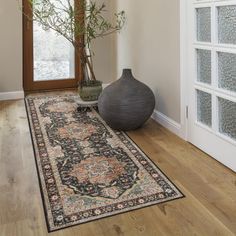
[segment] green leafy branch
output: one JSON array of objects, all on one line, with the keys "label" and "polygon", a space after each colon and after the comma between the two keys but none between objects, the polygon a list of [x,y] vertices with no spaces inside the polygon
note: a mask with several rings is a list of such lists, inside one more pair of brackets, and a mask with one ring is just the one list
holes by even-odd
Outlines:
[{"label": "green leafy branch", "polygon": [[53,30],[65,38],[72,43],[80,57],[83,68],[89,73],[90,72],[92,79],[96,80],[92,65],[91,44],[92,40],[106,36],[120,31],[124,26],[126,19],[125,12],[123,11],[114,14],[114,23],[112,23],[105,18],[104,14],[106,11],[106,4],[98,4],[94,1],[90,0],[28,0],[31,9],[32,15],[25,13],[23,8],[23,12],[27,18],[39,23],[44,30]]}]

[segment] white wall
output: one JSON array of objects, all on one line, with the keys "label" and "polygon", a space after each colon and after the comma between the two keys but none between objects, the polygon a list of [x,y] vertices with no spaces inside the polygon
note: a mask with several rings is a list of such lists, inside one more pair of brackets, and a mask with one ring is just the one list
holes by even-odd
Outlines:
[{"label": "white wall", "polygon": [[96,79],[97,79],[104,82],[105,83],[109,83],[115,80],[116,78],[116,71],[115,54],[116,50],[115,49],[114,39],[114,35],[110,35],[105,38],[95,39],[97,40],[93,42],[93,50],[95,54],[94,59],[93,57],[95,76],[96,74]]},{"label": "white wall", "polygon": [[22,90],[22,19],[21,15],[17,1],[13,0],[1,0],[0,3],[0,92],[18,91]]},{"label": "white wall", "polygon": [[117,53],[118,73],[121,74],[122,68],[132,68],[135,77],[150,86],[156,95],[157,109],[159,111],[168,117],[179,123],[180,121],[180,39],[180,34],[179,30],[180,26],[179,18],[179,0],[173,0],[169,1],[165,0],[150,0],[146,1],[140,0],[116,0],[118,10],[125,10],[127,15],[127,24],[125,28],[118,37],[117,46]]},{"label": "white wall", "polygon": [[[104,83],[108,83],[113,81],[117,79],[116,74],[116,65],[115,61],[116,57],[116,45],[115,45],[117,34],[112,34],[114,35],[110,35],[103,38],[96,39],[93,43],[93,50],[95,54],[94,59],[94,66],[95,74],[97,79],[103,81]],[[97,3],[105,3],[106,7],[106,11],[104,15],[106,18],[112,21],[113,17],[114,14],[116,9],[114,0],[96,0]]]}]

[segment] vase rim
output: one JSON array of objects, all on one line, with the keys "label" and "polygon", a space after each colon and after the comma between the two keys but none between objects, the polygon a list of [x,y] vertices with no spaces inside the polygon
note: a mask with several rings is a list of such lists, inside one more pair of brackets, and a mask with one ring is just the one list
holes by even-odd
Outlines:
[{"label": "vase rim", "polygon": [[132,69],[130,68],[124,68],[123,71],[132,71]]}]

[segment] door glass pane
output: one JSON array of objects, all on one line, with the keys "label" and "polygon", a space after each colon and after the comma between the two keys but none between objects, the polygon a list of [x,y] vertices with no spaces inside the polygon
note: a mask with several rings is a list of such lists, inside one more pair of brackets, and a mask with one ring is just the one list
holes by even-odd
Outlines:
[{"label": "door glass pane", "polygon": [[[33,33],[34,55],[34,81],[43,81],[63,79],[69,79],[75,77],[74,73],[75,69],[74,60],[74,49],[70,42],[65,39],[61,36],[60,36],[55,32],[51,30],[44,31],[38,23],[34,22],[33,25]],[[65,2],[68,0],[61,0]]]},{"label": "door glass pane", "polygon": [[236,92],[236,54],[220,52],[218,54],[218,60],[219,66],[218,64],[219,78],[219,85],[218,83],[219,88],[225,89],[231,91]]},{"label": "door glass pane", "polygon": [[205,92],[198,90],[197,91],[197,120],[205,125],[209,126],[210,128],[212,125],[212,99],[211,94],[209,94]]},{"label": "door glass pane", "polygon": [[227,100],[222,98],[218,98],[219,110],[219,132],[235,140],[236,140],[236,103]]},{"label": "door glass pane", "polygon": [[197,40],[200,41],[207,42],[211,42],[211,8],[209,7],[205,7],[207,8],[199,8],[195,11],[197,11]]},{"label": "door glass pane", "polygon": [[211,51],[207,50],[197,49],[197,80],[200,82],[208,84],[211,84]]},{"label": "door glass pane", "polygon": [[236,5],[232,5],[234,6],[224,6],[218,7],[218,25],[219,23],[218,29],[219,27],[218,32],[219,41],[220,43],[231,44],[236,44]]}]

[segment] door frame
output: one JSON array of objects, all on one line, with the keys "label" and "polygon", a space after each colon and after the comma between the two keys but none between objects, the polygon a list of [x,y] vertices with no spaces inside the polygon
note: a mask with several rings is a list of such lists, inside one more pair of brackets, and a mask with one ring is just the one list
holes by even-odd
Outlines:
[{"label": "door frame", "polygon": [[[29,20],[26,15],[25,16],[23,12],[22,18],[23,16],[23,88],[25,92],[50,90],[59,89],[75,88],[78,86],[78,82],[82,79],[82,68],[79,54],[79,50],[75,51],[75,78],[68,79],[62,80],[40,81],[33,81],[33,71],[34,73],[33,62],[33,21]],[[28,0],[22,0],[23,11],[30,15],[32,14],[30,8]]]},{"label": "door frame", "polygon": [[188,47],[185,45],[188,45],[188,1],[190,0],[180,0],[179,10],[180,14],[180,20],[179,18],[180,26],[180,95],[181,99],[180,104],[181,112],[180,110],[181,118],[181,128],[180,135],[185,141],[189,141],[188,134],[188,105],[189,107],[188,100],[188,95],[189,97],[188,90]]}]

